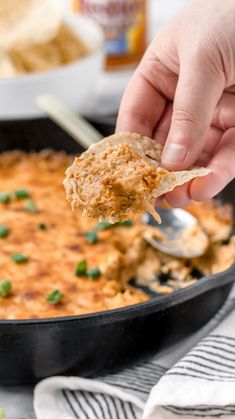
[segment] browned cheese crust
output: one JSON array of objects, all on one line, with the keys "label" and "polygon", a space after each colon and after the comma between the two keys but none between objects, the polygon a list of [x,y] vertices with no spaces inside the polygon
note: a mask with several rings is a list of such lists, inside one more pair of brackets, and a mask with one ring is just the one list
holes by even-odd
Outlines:
[{"label": "browned cheese crust", "polygon": [[[0,240],[1,244],[0,253],[0,264],[1,280],[7,278],[12,281],[12,295],[7,298],[0,298],[0,319],[49,317],[80,314],[113,308],[141,302],[147,299],[145,295],[129,288],[125,283],[131,276],[140,251],[133,255],[133,262],[126,254],[131,242],[140,241],[137,229],[132,229],[122,243],[122,236],[126,233],[126,228],[100,232],[98,244],[93,245],[86,242],[83,233],[92,229],[94,223],[78,215],[72,215],[70,207],[66,201],[62,182],[65,169],[69,162],[69,157],[62,153],[45,153],[28,155],[20,152],[2,154],[0,160],[0,191],[5,192],[26,188],[40,211],[36,213],[29,213],[25,208],[25,200],[13,200],[8,204],[0,203],[0,223],[9,227],[10,233],[8,237]],[[77,263],[82,260],[87,260],[90,269],[98,266],[103,273],[98,280],[90,280],[85,277],[78,277],[74,274]],[[54,305],[46,301],[48,294],[58,288],[65,296],[60,304]],[[11,260],[10,256],[15,253],[28,255],[29,261],[23,264],[17,264]],[[38,228],[39,223],[47,224],[47,230],[43,231]]]},{"label": "browned cheese crust", "polygon": [[[0,202],[0,224],[8,227],[10,231],[6,238],[0,238],[0,280],[9,279],[12,285],[12,291],[6,298],[0,297],[0,319],[42,318],[82,314],[110,309],[146,301],[149,297],[143,292],[128,285],[128,280],[135,276],[142,284],[146,281],[161,295],[189,285],[195,282],[193,271],[194,266],[206,273],[222,270],[231,265],[234,260],[234,241],[230,240],[226,246],[215,240],[210,246],[210,262],[203,258],[188,262],[164,255],[149,247],[143,239],[143,232],[147,227],[141,226],[138,221],[131,227],[119,227],[98,231],[98,243],[89,244],[84,236],[85,232],[93,230],[95,222],[78,213],[72,214],[69,205],[66,201],[62,183],[65,169],[72,162],[65,153],[47,152],[27,154],[18,151],[0,154],[0,193],[9,191],[12,200],[8,204]],[[226,224],[226,232],[223,236],[223,240],[231,234],[232,220],[231,212],[224,221],[221,209],[213,208],[211,203],[211,220],[217,219],[221,228]],[[90,269],[99,268],[102,275],[96,279],[75,275],[76,264],[85,259]],[[13,196],[13,191],[25,188],[39,211],[29,212],[26,205],[27,199],[16,200]],[[52,304],[47,301],[47,296],[56,289],[65,295],[58,304]],[[28,258],[27,263],[17,264],[11,259],[11,255],[16,253],[25,254]],[[190,212],[196,211],[199,220],[203,213],[204,204],[197,204],[197,209],[192,205]],[[170,276],[163,285],[161,274]],[[46,224],[46,230],[40,230],[39,223]]]}]

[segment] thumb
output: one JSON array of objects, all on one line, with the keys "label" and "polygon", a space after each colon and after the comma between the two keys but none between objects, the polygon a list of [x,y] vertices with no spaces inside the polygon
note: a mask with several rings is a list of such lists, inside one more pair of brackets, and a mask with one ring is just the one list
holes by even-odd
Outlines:
[{"label": "thumb", "polygon": [[173,104],[173,111],[170,129],[163,152],[162,159],[162,165],[169,170],[182,170],[187,168],[193,164],[198,158],[203,148],[209,126],[210,126],[214,110],[223,91],[224,87],[224,78],[222,73],[210,70],[210,65],[203,65],[200,59],[197,63],[194,61],[183,63],[181,67]]}]

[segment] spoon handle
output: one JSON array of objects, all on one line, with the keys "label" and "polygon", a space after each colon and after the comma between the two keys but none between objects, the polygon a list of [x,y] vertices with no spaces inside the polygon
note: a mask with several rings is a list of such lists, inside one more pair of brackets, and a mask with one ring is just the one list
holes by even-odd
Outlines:
[{"label": "spoon handle", "polygon": [[52,120],[66,132],[80,145],[85,148],[87,148],[92,144],[100,140],[102,136],[95,128],[82,117],[77,115],[66,105],[62,102],[56,97],[52,95],[48,94],[44,94],[37,97],[36,101],[38,106],[45,111]]}]

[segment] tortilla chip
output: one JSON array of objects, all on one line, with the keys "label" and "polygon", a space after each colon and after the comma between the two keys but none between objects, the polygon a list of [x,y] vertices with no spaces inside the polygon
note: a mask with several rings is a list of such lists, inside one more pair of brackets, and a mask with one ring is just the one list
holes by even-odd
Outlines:
[{"label": "tortilla chip", "polygon": [[122,133],[110,136],[90,146],[88,150],[75,160],[72,166],[67,169],[64,184],[66,190],[67,198],[70,202],[73,209],[79,208],[86,216],[114,222],[131,218],[137,218],[143,211],[147,211],[160,223],[160,218],[154,207],[154,202],[156,198],[197,177],[208,175],[210,171],[204,168],[193,168],[187,171],[170,172],[161,167],[161,156],[163,147],[150,138],[133,133]]},{"label": "tortilla chip", "polygon": [[201,177],[208,175],[211,171],[209,169],[198,167],[191,168],[193,169],[183,171],[167,172],[174,176],[174,180],[172,176],[167,176],[163,177],[161,181],[156,190],[155,198],[156,196],[156,198],[171,191],[176,188],[176,187],[184,184],[196,178]]},{"label": "tortilla chip", "polygon": [[99,141],[99,142],[92,144],[89,148],[84,154],[98,154],[106,150],[108,145],[117,146],[121,144],[127,144],[131,147],[142,157],[147,157],[156,161],[160,165],[162,151],[163,149],[162,145],[158,143],[154,140],[136,133],[125,132],[125,133],[114,134]]},{"label": "tortilla chip", "polygon": [[[115,134],[105,138],[98,142],[91,145],[85,154],[95,154],[97,155],[105,150],[109,144],[116,145],[127,144],[135,150],[141,157],[145,158],[147,157],[153,164],[156,163],[160,167],[162,151],[163,151],[163,146],[154,140],[136,133],[128,133]],[[183,171],[167,172],[167,176],[162,176],[161,181],[157,187],[155,196],[156,198],[166,193],[171,191],[176,187],[184,184],[198,177],[201,177],[209,174],[211,170],[201,167],[194,167],[191,169]],[[162,173],[166,173],[165,168]]]}]

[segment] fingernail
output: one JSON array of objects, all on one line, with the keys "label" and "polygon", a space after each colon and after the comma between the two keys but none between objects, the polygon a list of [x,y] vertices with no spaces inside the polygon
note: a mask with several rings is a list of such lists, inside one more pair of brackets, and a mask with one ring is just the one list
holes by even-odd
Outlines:
[{"label": "fingernail", "polygon": [[179,163],[185,160],[187,153],[187,149],[185,145],[173,143],[170,143],[166,148],[163,153],[163,154],[162,158],[165,164]]}]

